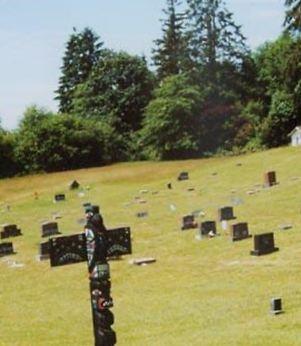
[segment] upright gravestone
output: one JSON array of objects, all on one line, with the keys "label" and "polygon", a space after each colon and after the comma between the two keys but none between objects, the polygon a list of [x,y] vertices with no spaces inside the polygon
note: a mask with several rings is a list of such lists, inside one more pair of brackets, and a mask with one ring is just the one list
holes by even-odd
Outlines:
[{"label": "upright gravestone", "polygon": [[189,178],[188,172],[182,172],[178,175],[177,180],[179,181],[188,180]]},{"label": "upright gravestone", "polygon": [[48,260],[50,257],[50,244],[49,239],[48,241],[40,243],[39,246],[39,251],[38,260],[42,261],[44,260]]},{"label": "upright gravestone", "polygon": [[277,184],[276,177],[276,172],[274,171],[269,171],[264,174],[264,185],[265,187],[269,187],[273,186]]},{"label": "upright gravestone", "polygon": [[187,215],[182,218],[182,225],[181,230],[185,230],[197,228],[197,223],[196,223],[193,215]]},{"label": "upright gravestone", "polygon": [[242,223],[238,223],[231,225],[231,233],[232,241],[237,241],[249,238],[253,236],[249,234],[248,225],[248,224],[244,222]]},{"label": "upright gravestone", "polygon": [[2,226],[2,230],[0,233],[0,238],[3,239],[7,238],[20,236],[22,235],[21,230],[22,229],[17,228],[17,225],[13,224],[6,224]]},{"label": "upright gravestone", "polygon": [[56,194],[54,197],[54,202],[56,202],[65,201],[66,199],[65,194]]},{"label": "upright gravestone", "polygon": [[42,224],[41,231],[41,236],[44,237],[49,237],[51,236],[60,234],[58,227],[58,223],[57,222],[47,221]]},{"label": "upright gravestone", "polygon": [[9,255],[14,254],[13,245],[13,243],[11,242],[6,242],[4,243],[0,243],[0,257],[6,256]]},{"label": "upright gravestone", "polygon": [[249,253],[252,255],[258,256],[268,254],[279,250],[279,248],[276,248],[274,244],[274,234],[275,233],[271,232],[270,233],[266,233],[257,235],[254,236],[254,249]]},{"label": "upright gravestone", "polygon": [[168,183],[167,186],[168,189],[172,189],[172,183]]},{"label": "upright gravestone", "polygon": [[69,189],[71,190],[78,189],[80,185],[75,179],[74,181],[72,181],[69,185]]},{"label": "upright gravestone", "polygon": [[236,218],[233,214],[233,207],[231,206],[226,206],[218,209],[218,217],[219,221],[226,221],[236,219]]},{"label": "upright gravestone", "polygon": [[200,227],[199,233],[201,238],[204,237],[208,237],[210,233],[216,235],[216,222],[214,221],[203,221],[205,222],[201,222]]}]

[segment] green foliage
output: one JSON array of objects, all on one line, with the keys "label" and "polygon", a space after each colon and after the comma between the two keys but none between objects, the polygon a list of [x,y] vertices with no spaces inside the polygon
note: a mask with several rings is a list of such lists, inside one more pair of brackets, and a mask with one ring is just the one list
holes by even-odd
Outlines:
[{"label": "green foliage", "polygon": [[295,113],[294,105],[293,96],[283,91],[276,91],[272,96],[272,100],[270,110],[268,116],[265,120],[263,126],[262,133],[263,141],[267,146],[272,147],[287,144],[289,140],[288,134],[297,124],[297,117]]},{"label": "green foliage", "polygon": [[74,93],[74,91],[77,85],[86,81],[91,71],[92,67],[96,64],[100,57],[102,52],[101,48],[103,44],[99,39],[99,38],[90,28],[85,28],[84,30],[78,33],[74,28],[74,32],[70,37],[66,46],[66,50],[63,59],[63,64],[61,68],[61,72],[62,74],[59,80],[59,87],[56,92],[57,96],[56,99],[59,100],[59,111],[69,113],[72,109],[72,100]]},{"label": "green foliage", "polygon": [[145,113],[145,117],[143,121],[143,127],[139,134],[138,151],[144,152],[146,157],[152,159],[170,159],[190,157],[198,153],[198,144],[200,133],[199,131],[200,127],[199,118],[197,114],[198,109],[202,101],[201,93],[198,87],[191,84],[188,78],[184,74],[168,77],[162,81],[161,86],[156,89],[154,98],[147,107]]},{"label": "green foliage", "polygon": [[18,171],[18,166],[14,156],[15,137],[14,134],[4,130],[0,127],[0,178],[11,176],[17,173]]},{"label": "green foliage", "polygon": [[157,69],[157,75],[159,80],[171,75],[182,73],[187,69],[188,51],[188,45],[187,38],[184,32],[184,13],[178,13],[177,9],[182,3],[178,0],[167,0],[167,8],[163,11],[167,18],[163,21],[163,25],[162,29],[163,33],[163,38],[155,40],[156,47],[153,51],[153,62]]},{"label": "green foliage", "polygon": [[84,167],[100,165],[112,161],[120,150],[122,140],[117,136],[109,125],[101,122],[97,123],[90,120],[86,120],[70,115],[57,115],[34,106],[26,110],[17,135],[15,154],[17,159],[25,172],[40,171],[56,171]]},{"label": "green foliage", "polygon": [[94,67],[87,81],[77,87],[73,103],[73,113],[84,118],[92,118],[98,120],[104,119],[117,129],[118,133],[122,133],[140,129],[143,110],[148,103],[151,97],[153,86],[153,75],[148,69],[145,59],[136,56],[132,56],[124,52],[116,53],[112,51],[108,51],[104,57]]}]

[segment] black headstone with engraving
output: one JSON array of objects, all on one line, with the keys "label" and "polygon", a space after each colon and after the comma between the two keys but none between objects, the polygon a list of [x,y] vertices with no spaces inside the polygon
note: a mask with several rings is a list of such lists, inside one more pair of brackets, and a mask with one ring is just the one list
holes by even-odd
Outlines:
[{"label": "black headstone with engraving", "polygon": [[56,222],[48,221],[43,223],[41,229],[41,236],[44,237],[49,237],[51,236],[60,234],[58,227],[58,223]]},{"label": "black headstone with engraving", "polygon": [[120,228],[112,229],[107,231],[107,253],[108,257],[111,257],[125,255],[130,254],[132,253],[131,238],[131,233],[130,228],[126,227],[122,227],[124,228]]},{"label": "black headstone with engraving", "polygon": [[15,237],[20,236],[22,235],[21,230],[17,228],[17,225],[13,224],[7,224],[2,226],[2,231],[0,233],[0,238],[3,239],[11,237]]},{"label": "black headstone with engraving", "polygon": [[188,172],[182,172],[178,175],[177,179],[178,181],[187,180],[189,179],[189,175]]},{"label": "black headstone with engraving", "polygon": [[197,224],[193,215],[187,215],[182,218],[182,225],[181,230],[185,230],[197,228]]},{"label": "black headstone with engraving", "polygon": [[4,242],[6,243],[1,243],[0,246],[0,257],[2,257],[8,255],[14,254],[13,245],[13,243],[11,242]]},{"label": "black headstone with engraving", "polygon": [[243,222],[242,223],[238,223],[231,225],[231,233],[232,241],[237,241],[247,239],[253,236],[249,234],[248,225],[247,223]]},{"label": "black headstone with engraving", "polygon": [[218,211],[218,217],[219,221],[224,221],[236,219],[236,218],[233,214],[233,207],[231,206],[224,206],[226,207],[219,208]]},{"label": "black headstone with engraving", "polygon": [[208,236],[209,232],[213,232],[211,233],[216,234],[216,222],[214,221],[205,221],[200,224],[200,235],[201,237]]},{"label": "black headstone with engraving", "polygon": [[264,186],[266,187],[270,187],[276,185],[277,185],[276,176],[276,172],[274,171],[271,171],[264,173]]},{"label": "black headstone with engraving", "polygon": [[73,235],[54,238],[49,240],[50,244],[50,262],[51,266],[59,266],[76,263],[82,262],[87,260],[87,255],[85,234],[81,233],[82,234],[77,234]]},{"label": "black headstone with engraving", "polygon": [[54,196],[54,200],[55,202],[64,201],[66,200],[65,194],[57,194]]},{"label": "black headstone with engraving", "polygon": [[274,244],[274,234],[275,233],[271,232],[269,233],[259,234],[254,236],[254,249],[249,253],[252,255],[258,256],[271,253],[279,250],[279,248],[276,248]]}]

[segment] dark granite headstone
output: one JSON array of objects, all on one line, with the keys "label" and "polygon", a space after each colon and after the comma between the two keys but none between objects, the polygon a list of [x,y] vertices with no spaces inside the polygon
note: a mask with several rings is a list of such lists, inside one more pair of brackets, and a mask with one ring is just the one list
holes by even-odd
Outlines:
[{"label": "dark granite headstone", "polygon": [[248,224],[246,223],[239,223],[231,225],[231,231],[232,241],[237,241],[245,239],[252,237],[252,235],[249,235]]},{"label": "dark granite headstone", "polygon": [[168,183],[167,186],[168,189],[172,189],[172,184],[170,183]]},{"label": "dark granite headstone", "polygon": [[51,237],[49,236],[60,234],[59,230],[58,229],[58,224],[57,222],[53,222],[49,221],[50,222],[44,222],[42,225],[41,232],[41,236],[44,237]]},{"label": "dark granite headstone", "polygon": [[281,298],[272,298],[271,301],[271,308],[270,312],[275,315],[275,314],[279,314],[283,312],[282,309],[282,302]]},{"label": "dark granite headstone", "polygon": [[65,194],[57,194],[54,196],[54,200],[55,202],[64,201],[66,200]]},{"label": "dark granite headstone", "polygon": [[274,234],[275,233],[271,232],[270,233],[266,233],[257,235],[254,236],[254,249],[249,253],[252,255],[258,256],[271,253],[280,250],[274,246]]},{"label": "dark granite headstone", "polygon": [[181,230],[185,230],[197,228],[197,224],[193,215],[187,215],[182,218],[182,225]]},{"label": "dark granite headstone", "polygon": [[11,242],[4,242],[6,243],[1,243],[0,246],[0,257],[2,257],[8,255],[14,254],[13,245],[13,243]]},{"label": "dark granite headstone", "polygon": [[218,220],[220,221],[224,221],[236,219],[236,218],[233,214],[233,207],[229,206],[224,206],[226,207],[219,208],[218,211]]},{"label": "dark granite headstone", "polygon": [[75,179],[74,181],[72,181],[69,185],[69,189],[71,190],[78,189],[80,185]]},{"label": "dark granite headstone", "polygon": [[14,224],[6,224],[2,226],[2,231],[0,233],[0,238],[3,239],[11,237],[15,237],[20,236],[22,235],[21,230],[17,228],[18,227]]},{"label": "dark granite headstone", "polygon": [[188,172],[181,172],[177,178],[178,181],[186,180],[190,179],[189,178]]},{"label": "dark granite headstone", "polygon": [[205,221],[200,224],[200,235],[201,237],[208,236],[209,232],[213,232],[211,233],[216,234],[216,222],[214,221]]},{"label": "dark granite headstone", "polygon": [[87,203],[84,203],[81,205],[85,208],[90,207],[93,205],[89,202],[85,202]]},{"label": "dark granite headstone", "polygon": [[44,260],[48,260],[50,257],[50,242],[48,241],[44,242],[39,244],[39,253],[38,257],[40,261]]},{"label": "dark granite headstone", "polygon": [[129,227],[121,227],[123,228],[119,228],[108,230],[107,233],[107,251],[108,257],[112,257],[130,254],[132,253],[131,236],[131,232]]},{"label": "dark granite headstone", "polygon": [[50,244],[50,262],[51,266],[58,266],[86,261],[87,259],[86,240],[85,236],[82,232],[81,234],[72,235],[68,236],[54,238],[49,240]]},{"label": "dark granite headstone", "polygon": [[274,171],[269,171],[264,174],[264,185],[265,187],[269,187],[273,186],[277,184],[276,177],[276,172]]}]

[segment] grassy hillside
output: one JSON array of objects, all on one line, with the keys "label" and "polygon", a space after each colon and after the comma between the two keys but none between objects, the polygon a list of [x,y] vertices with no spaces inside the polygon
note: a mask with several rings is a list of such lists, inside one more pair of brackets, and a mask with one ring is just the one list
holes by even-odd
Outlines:
[{"label": "grassy hillside", "polygon": [[[111,263],[112,296],[114,300],[115,326],[119,345],[141,346],[178,345],[300,345],[301,297],[301,148],[281,148],[240,157],[156,163],[119,164],[109,167],[11,179],[0,180],[0,223],[18,223],[25,236],[12,239],[18,254],[0,259],[0,345],[74,345],[85,346],[93,344],[87,270],[85,263],[51,269],[48,261],[39,263],[35,257],[38,253],[41,222],[52,218],[54,213],[60,213],[62,218],[58,220],[60,229],[65,235],[83,231],[77,220],[83,217],[82,203],[88,201],[100,205],[107,228],[125,225],[131,226],[133,240],[133,255]],[[256,258],[248,254],[253,247],[253,239],[232,243],[218,225],[221,236],[213,239],[197,241],[196,230],[180,231],[181,216],[198,209],[205,210],[204,220],[216,219],[218,206],[233,204],[237,221],[247,221],[252,234],[275,231],[275,244],[281,251]],[[270,297],[282,296],[285,314],[271,317],[269,310]],[[263,172],[275,169],[280,184],[269,189],[262,189]],[[128,264],[129,259],[153,255],[158,261],[148,266],[138,267]],[[84,191],[85,196],[79,197],[78,191],[69,191],[67,184],[74,179],[91,189]],[[190,181],[176,182],[177,174],[183,170],[189,171]],[[53,204],[53,194],[66,192],[67,201]],[[139,219],[134,215],[139,211],[148,211],[148,218]],[[280,224],[292,223],[293,228],[285,231],[279,229]],[[137,203],[135,195],[148,201],[144,204]],[[13,261],[24,264],[21,268],[11,266]],[[173,190],[166,189],[167,182],[172,182]],[[250,190],[258,190],[253,196],[246,193]],[[149,193],[141,194],[140,189],[147,189]],[[35,191],[40,195],[38,201],[34,197]],[[193,186],[196,191],[186,191]]]}]

